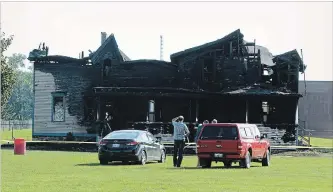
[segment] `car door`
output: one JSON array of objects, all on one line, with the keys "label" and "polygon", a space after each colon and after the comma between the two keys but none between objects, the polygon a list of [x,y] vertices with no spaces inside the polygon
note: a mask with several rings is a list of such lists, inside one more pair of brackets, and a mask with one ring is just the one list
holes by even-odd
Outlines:
[{"label": "car door", "polygon": [[265,155],[266,149],[266,143],[265,139],[260,139],[261,134],[257,126],[254,127],[254,128],[259,136],[258,135],[259,139],[260,151],[260,157],[263,157]]},{"label": "car door", "polygon": [[258,129],[255,125],[253,125],[250,127],[254,136],[255,142],[256,151],[256,155],[258,158],[262,157],[262,146],[260,138],[260,133]]},{"label": "car door", "polygon": [[152,153],[154,160],[159,159],[160,155],[160,147],[159,143],[156,142],[157,139],[150,133],[147,133],[147,135],[150,142],[151,140],[151,145],[152,149],[151,147],[153,153]]},{"label": "car door", "polygon": [[144,133],[146,132],[142,133],[140,139],[141,137],[141,141],[144,146],[144,148],[146,152],[147,157],[148,161],[150,159],[152,159],[152,152],[151,147],[152,149],[150,141],[146,133]]}]

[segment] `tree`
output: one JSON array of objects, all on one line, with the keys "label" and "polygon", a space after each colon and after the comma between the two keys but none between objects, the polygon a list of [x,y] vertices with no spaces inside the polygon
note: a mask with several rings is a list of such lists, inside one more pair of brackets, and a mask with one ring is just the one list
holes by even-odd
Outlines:
[{"label": "tree", "polygon": [[33,77],[32,70],[25,71],[19,68],[24,67],[24,60],[27,58],[24,54],[16,53],[9,57],[8,58],[8,64],[14,71],[15,76],[17,77],[13,87],[11,96],[8,101],[4,107],[4,118],[8,120],[28,120],[32,118],[33,112]]},{"label": "tree", "polygon": [[14,69],[18,69],[24,67],[24,60],[28,58],[23,54],[19,53],[15,53],[10,57],[8,59],[8,66],[12,67]]},{"label": "tree", "polygon": [[14,84],[16,79],[15,76],[14,69],[9,66],[8,63],[7,57],[4,56],[4,53],[8,48],[11,44],[13,39],[13,36],[5,37],[5,33],[2,33],[0,38],[1,38],[0,52],[1,66],[1,116],[5,115],[3,112],[4,107],[11,95]]}]

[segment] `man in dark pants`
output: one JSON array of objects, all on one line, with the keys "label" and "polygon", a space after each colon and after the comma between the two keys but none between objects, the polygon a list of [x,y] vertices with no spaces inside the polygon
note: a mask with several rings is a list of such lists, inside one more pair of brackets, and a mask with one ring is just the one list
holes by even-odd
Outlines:
[{"label": "man in dark pants", "polygon": [[[172,123],[174,127],[174,136],[173,134],[174,140],[174,144],[173,163],[174,167],[180,167],[182,162],[183,156],[183,152],[185,144],[185,137],[189,135],[189,131],[188,128],[184,122],[184,118],[183,116],[179,116],[172,119]],[[177,157],[178,154],[178,159]]]}]

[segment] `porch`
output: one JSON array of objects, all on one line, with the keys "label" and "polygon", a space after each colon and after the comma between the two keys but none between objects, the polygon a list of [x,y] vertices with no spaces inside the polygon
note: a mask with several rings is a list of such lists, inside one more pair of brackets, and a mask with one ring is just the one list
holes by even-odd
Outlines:
[{"label": "porch", "polygon": [[95,101],[94,108],[95,109],[94,120],[104,120],[106,112],[112,116],[111,125],[113,130],[133,128],[134,122],[149,122],[170,123],[172,118],[179,115],[183,115],[187,123],[192,124],[196,124],[205,120],[209,120],[216,119],[220,122],[248,123],[261,124],[295,124],[296,110],[299,96],[296,94],[281,94],[264,91],[250,92],[235,92],[215,93],[202,91],[170,88],[131,87],[130,87],[93,87]]}]

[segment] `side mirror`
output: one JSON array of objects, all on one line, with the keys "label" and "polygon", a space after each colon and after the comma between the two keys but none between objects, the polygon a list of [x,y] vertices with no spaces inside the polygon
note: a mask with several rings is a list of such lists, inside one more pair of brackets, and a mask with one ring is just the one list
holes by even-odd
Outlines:
[{"label": "side mirror", "polygon": [[267,138],[267,134],[262,134],[260,138],[260,139],[264,139]]},{"label": "side mirror", "polygon": [[160,136],[159,138],[158,136],[154,141],[155,143],[159,143],[161,140]]}]

